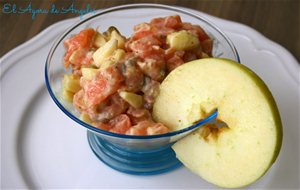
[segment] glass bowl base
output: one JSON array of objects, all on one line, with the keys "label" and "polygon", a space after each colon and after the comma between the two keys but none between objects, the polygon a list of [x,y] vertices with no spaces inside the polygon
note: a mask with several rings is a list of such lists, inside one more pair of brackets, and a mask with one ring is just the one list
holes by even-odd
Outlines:
[{"label": "glass bowl base", "polygon": [[175,153],[172,149],[170,144],[154,150],[146,150],[126,149],[119,146],[106,141],[92,132],[88,131],[87,134],[89,144],[91,148],[97,157],[103,162],[110,167],[121,172],[129,174],[138,175],[152,175],[159,174],[171,171],[183,165],[176,157]]}]

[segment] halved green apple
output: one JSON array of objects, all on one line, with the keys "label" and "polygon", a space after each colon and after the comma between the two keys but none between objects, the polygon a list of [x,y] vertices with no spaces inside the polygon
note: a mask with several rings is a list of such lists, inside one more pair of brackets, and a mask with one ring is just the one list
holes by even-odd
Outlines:
[{"label": "halved green apple", "polygon": [[219,128],[211,124],[203,127],[175,143],[172,148],[174,149],[179,160],[189,169],[209,182],[222,187],[233,188],[245,186],[259,179],[269,168],[278,156],[282,141],[282,126],[280,116],[276,104],[272,95],[265,83],[253,72],[245,66],[227,59],[209,58],[193,61],[185,64],[172,71],[162,83],[160,89],[160,93],[155,102],[153,109],[153,115],[155,120],[164,124],[174,130],[178,130],[186,127],[204,118],[217,108],[218,110],[217,121],[224,123],[228,126]]}]

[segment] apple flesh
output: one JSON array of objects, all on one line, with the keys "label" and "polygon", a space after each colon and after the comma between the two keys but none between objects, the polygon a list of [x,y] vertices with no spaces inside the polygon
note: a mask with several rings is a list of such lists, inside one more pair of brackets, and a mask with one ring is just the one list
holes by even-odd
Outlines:
[{"label": "apple flesh", "polygon": [[241,64],[225,59],[211,58],[193,61],[185,64],[172,71],[162,83],[160,89],[160,93],[155,102],[153,109],[153,116],[155,120],[164,124],[174,130],[178,130],[189,126],[199,120],[203,119],[216,109],[218,109],[218,113],[217,120],[227,126],[219,128],[210,123],[175,143],[172,147],[180,161],[189,169],[209,182],[221,187],[234,188],[245,186],[251,184],[262,176],[274,162],[278,156],[282,141],[282,126],[280,116],[274,99],[271,93],[263,81],[256,74],[246,67]]}]

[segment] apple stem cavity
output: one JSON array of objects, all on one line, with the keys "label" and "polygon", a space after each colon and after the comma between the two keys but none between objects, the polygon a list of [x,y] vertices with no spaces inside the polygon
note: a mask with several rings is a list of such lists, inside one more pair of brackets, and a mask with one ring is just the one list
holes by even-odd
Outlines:
[{"label": "apple stem cavity", "polygon": [[222,120],[218,119],[218,110],[217,108],[214,112],[204,119],[196,122],[191,126],[196,128],[193,129],[196,129],[201,128],[199,132],[200,137],[202,137],[206,142],[207,140],[208,142],[210,134],[212,137],[212,139],[217,140],[220,133],[224,131],[229,129],[228,125],[224,122]]},{"label": "apple stem cavity", "polygon": [[196,129],[201,127],[208,123],[211,124],[216,123],[218,114],[218,110],[217,109],[214,111],[208,116],[204,119],[201,119],[195,122],[194,123],[193,125],[188,128],[191,128]]}]

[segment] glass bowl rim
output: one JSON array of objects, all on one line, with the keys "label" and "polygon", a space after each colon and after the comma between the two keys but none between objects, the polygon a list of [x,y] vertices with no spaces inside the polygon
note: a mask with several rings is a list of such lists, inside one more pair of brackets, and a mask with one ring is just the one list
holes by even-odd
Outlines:
[{"label": "glass bowl rim", "polygon": [[197,123],[183,129],[157,135],[137,136],[133,135],[119,134],[103,130],[95,127],[86,123],[68,111],[59,101],[55,96],[54,92],[52,91],[49,79],[48,72],[48,63],[50,64],[51,59],[55,51],[64,38],[75,29],[82,24],[98,16],[115,11],[127,9],[142,8],[153,8],[164,9],[182,13],[200,20],[204,22],[215,30],[224,37],[226,41],[232,49],[233,52],[239,63],[240,59],[237,51],[234,45],[230,39],[217,27],[215,25],[208,21],[203,17],[195,13],[192,13],[186,10],[176,7],[165,5],[160,4],[142,3],[135,3],[137,4],[132,4],[116,6],[98,11],[94,14],[84,19],[77,22],[70,27],[61,35],[56,39],[51,48],[47,56],[45,67],[45,81],[47,89],[51,97],[55,103],[66,115],[79,124],[85,127],[89,130],[93,132],[100,133],[100,134],[112,137],[128,139],[154,139],[167,137],[171,137],[188,131],[198,127],[198,126],[208,122],[213,118],[217,116],[218,112],[217,110],[207,117]]}]

